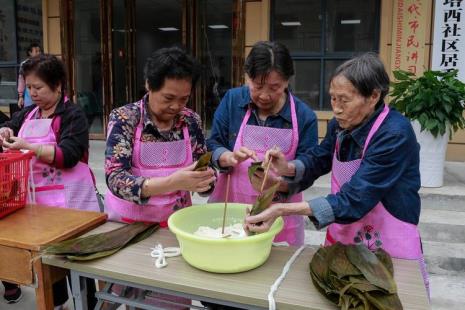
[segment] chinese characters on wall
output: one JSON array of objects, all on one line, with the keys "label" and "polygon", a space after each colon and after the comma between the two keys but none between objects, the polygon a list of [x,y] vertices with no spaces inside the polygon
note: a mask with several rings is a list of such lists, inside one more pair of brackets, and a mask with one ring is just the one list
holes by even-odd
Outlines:
[{"label": "chinese characters on wall", "polygon": [[427,14],[427,10],[431,5],[431,1],[419,0],[397,0],[394,5],[393,33],[392,44],[392,50],[393,48],[391,63],[392,70],[404,70],[409,71],[419,76],[425,69],[425,58],[426,30],[428,25]]},{"label": "chinese characters on wall", "polygon": [[434,33],[433,45],[432,66],[433,70],[446,70],[459,69],[458,77],[465,82],[465,37],[465,18],[464,14],[465,3],[461,0],[437,0],[435,4]]}]

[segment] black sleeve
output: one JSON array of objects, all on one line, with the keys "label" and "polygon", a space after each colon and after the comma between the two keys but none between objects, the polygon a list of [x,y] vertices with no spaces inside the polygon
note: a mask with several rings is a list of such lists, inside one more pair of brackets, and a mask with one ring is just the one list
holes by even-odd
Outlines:
[{"label": "black sleeve", "polygon": [[82,110],[80,106],[76,104],[68,103],[65,111],[61,116],[60,134],[59,141],[56,149],[55,160],[55,166],[58,168],[70,168],[74,167],[88,150],[89,142],[89,133],[87,119],[85,114]]}]

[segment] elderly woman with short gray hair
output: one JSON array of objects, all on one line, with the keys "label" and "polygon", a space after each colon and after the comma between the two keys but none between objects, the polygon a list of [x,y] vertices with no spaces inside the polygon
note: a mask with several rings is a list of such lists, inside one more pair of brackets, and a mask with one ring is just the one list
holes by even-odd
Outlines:
[{"label": "elderly woman with short gray hair", "polygon": [[[308,215],[318,229],[328,226],[325,244],[329,245],[339,242],[346,244],[362,243],[372,250],[383,247],[392,257],[419,260],[426,287],[428,288],[427,274],[423,257],[420,235],[417,227],[420,213],[420,201],[419,146],[409,120],[386,104],[384,99],[389,90],[389,77],[384,68],[383,64],[376,54],[368,53],[352,59],[339,66],[330,80],[329,92],[334,118],[329,122],[326,136],[320,144],[312,149],[305,158],[305,172],[303,177],[306,181],[306,188],[321,176],[331,172],[331,194],[299,203],[285,204],[275,204],[259,215],[246,217],[246,225],[249,230],[258,232],[267,230],[278,216],[292,214]],[[265,165],[272,159],[272,167],[280,174],[288,170],[288,163],[281,152],[272,149],[266,154]]]}]

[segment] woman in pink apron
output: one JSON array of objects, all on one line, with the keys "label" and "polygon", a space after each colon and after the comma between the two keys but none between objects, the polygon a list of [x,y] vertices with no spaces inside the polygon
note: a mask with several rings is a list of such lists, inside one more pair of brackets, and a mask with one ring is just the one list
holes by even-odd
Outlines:
[{"label": "woman in pink apron", "polygon": [[[206,151],[206,147],[199,116],[186,106],[198,76],[198,65],[196,61],[179,48],[165,48],[157,51],[147,60],[144,72],[148,93],[140,101],[123,106],[112,111],[108,127],[105,168],[109,190],[105,196],[105,210],[112,220],[124,222],[142,221],[147,222],[157,222],[166,227],[167,218],[177,210],[191,205],[190,191],[208,194],[215,179],[214,171],[210,168],[206,171],[193,171],[195,163]],[[185,306],[170,306],[164,301],[183,303],[191,303],[188,299],[152,293],[150,303],[168,309],[185,309]]]},{"label": "woman in pink apron", "polygon": [[[385,105],[383,100],[389,89],[389,78],[382,63],[375,54],[368,53],[350,60],[338,67],[330,82],[331,103],[335,117],[328,125],[328,133],[319,146],[314,148],[307,160],[311,169],[305,172],[302,178],[307,178],[309,186],[318,177],[331,171],[331,194],[326,197],[319,197],[303,203],[273,206],[261,215],[246,218],[248,228],[254,231],[262,231],[267,229],[279,214],[295,214],[308,215],[319,229],[328,225],[325,246],[340,242],[345,244],[362,243],[372,250],[381,247],[396,258],[418,260],[428,292],[429,288],[428,278],[423,256],[419,231],[417,227],[420,213],[420,198],[418,193],[420,186],[419,163],[419,147],[409,121],[404,116]],[[267,160],[273,158],[272,165],[278,173],[285,173],[287,162],[284,154],[271,150],[267,155]]]},{"label": "woman in pink apron", "polygon": [[[302,195],[298,189],[300,185],[293,178],[305,169],[301,159],[305,152],[317,143],[317,124],[315,114],[308,106],[289,91],[289,80],[294,73],[293,63],[288,50],[284,45],[273,42],[258,42],[252,49],[247,58],[245,65],[247,77],[247,86],[233,89],[227,92],[215,113],[211,135],[207,142],[209,148],[213,153],[213,161],[223,173],[219,177],[214,191],[210,197],[209,202],[222,202],[225,198],[227,173],[231,174],[229,201],[251,204],[256,200],[263,180],[263,173],[257,173],[250,182],[247,171],[252,162],[258,160],[263,160],[267,151],[275,147],[280,149],[287,160],[292,162],[292,168],[281,178],[272,174],[265,188],[276,182],[281,182],[274,202],[302,202]],[[281,233],[276,236],[275,241],[285,241],[292,245],[302,245],[304,241],[304,222],[302,216],[290,215],[284,218],[285,224]]]},{"label": "woman in pink apron", "polygon": [[[63,63],[53,55],[39,55],[29,59],[23,63],[21,70],[26,82],[26,86],[35,105],[25,108],[13,116],[12,120],[6,123],[0,130],[0,134],[3,139],[3,146],[10,149],[18,149],[34,151],[35,156],[32,160],[32,170],[30,184],[32,192],[33,201],[28,200],[29,203],[36,203],[40,205],[93,211],[100,212],[93,176],[87,163],[88,155],[88,129],[86,116],[79,106],[72,103],[64,96],[64,88],[66,75]],[[62,305],[68,298],[66,280],[54,284],[54,305]]]}]

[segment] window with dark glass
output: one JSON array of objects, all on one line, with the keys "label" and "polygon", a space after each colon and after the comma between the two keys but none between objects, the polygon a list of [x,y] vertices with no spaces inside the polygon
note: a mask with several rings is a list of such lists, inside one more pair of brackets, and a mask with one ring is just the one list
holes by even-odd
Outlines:
[{"label": "window with dark glass", "polygon": [[201,99],[204,107],[201,116],[205,123],[205,128],[210,128],[214,113],[216,109],[227,90],[232,87],[232,58],[233,10],[234,0],[201,0],[198,4],[197,16],[199,20],[197,32],[199,40],[199,55],[198,59],[201,61],[203,70],[201,79],[202,89]]},{"label": "window with dark glass", "polygon": [[183,5],[182,1],[172,1],[136,0],[136,16],[135,20],[136,34],[136,98],[139,98],[146,93],[143,69],[147,58],[155,51],[161,48],[176,46],[182,47],[182,39],[183,27],[182,23]]},{"label": "window with dark glass", "polygon": [[102,82],[101,61],[101,43],[100,20],[100,5],[98,1],[92,0],[74,0],[74,24],[74,30],[74,67],[76,94],[76,100],[86,114],[88,120],[90,133],[103,133],[103,122]]},{"label": "window with dark glass", "polygon": [[0,106],[7,106],[10,104],[16,104],[18,100],[17,87],[18,71],[21,62],[27,58],[27,49],[31,43],[37,43],[42,46],[43,31],[42,30],[42,0],[2,0],[0,7]]},{"label": "window with dark glass", "polygon": [[290,82],[293,93],[301,99],[305,101],[315,110],[331,110],[328,92],[328,83],[332,73],[338,65],[358,54],[371,51],[377,52],[379,43],[380,0],[273,0],[272,4],[271,21],[271,38],[284,44],[288,47],[294,60],[296,75]]}]

